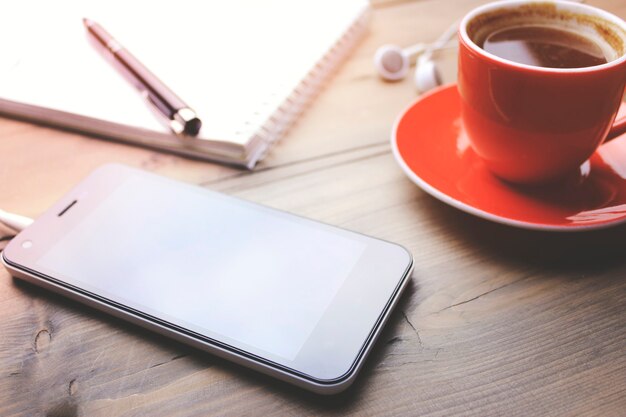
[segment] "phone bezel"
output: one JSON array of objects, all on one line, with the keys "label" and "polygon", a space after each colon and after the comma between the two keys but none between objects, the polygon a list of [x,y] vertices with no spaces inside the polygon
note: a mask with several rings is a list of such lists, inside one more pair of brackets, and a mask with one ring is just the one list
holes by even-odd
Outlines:
[{"label": "phone bezel", "polygon": [[[318,392],[334,392],[336,388],[349,385],[359,369],[377,334],[406,283],[412,267],[412,258],[409,252],[400,246],[317,222],[322,227],[328,227],[367,241],[370,252],[361,258],[365,260],[345,281],[350,283],[357,276],[363,281],[363,274],[369,274],[367,282],[361,282],[359,286],[383,282],[387,291],[373,291],[375,304],[370,296],[362,301],[369,311],[376,311],[376,320],[368,325],[368,331],[357,336],[360,347],[355,355],[351,353],[341,359],[342,370],[339,374],[336,366],[332,367],[333,375],[313,375],[299,367],[297,362],[291,366],[273,360],[269,357],[256,354],[167,321],[82,288],[70,284],[59,277],[54,277],[32,268],[34,261],[69,228],[75,225],[101,202],[122,181],[130,175],[148,176],[154,179],[156,175],[114,164],[99,169],[76,187],[36,221],[34,225],[24,231],[5,248],[3,261],[15,275],[71,297],[105,311],[118,315],[142,325],[220,355],[245,364],[265,372]],[[396,253],[392,263],[381,275],[381,248]],[[223,196],[245,204],[251,204],[260,209],[286,216],[299,217],[294,215],[231,197]],[[57,215],[75,200],[80,201],[71,209],[72,216],[64,217]],[[315,338],[306,342],[305,346],[316,349],[322,344]],[[31,249],[23,249],[18,243],[25,240],[36,242]],[[350,297],[354,291],[352,286],[343,285],[340,291],[347,291]],[[173,181],[158,176],[159,181]],[[178,182],[181,187],[193,187]],[[325,354],[317,352],[317,356],[321,358]],[[330,314],[330,307],[323,315]],[[365,295],[356,293],[357,298]],[[335,299],[331,306],[336,304]]]}]

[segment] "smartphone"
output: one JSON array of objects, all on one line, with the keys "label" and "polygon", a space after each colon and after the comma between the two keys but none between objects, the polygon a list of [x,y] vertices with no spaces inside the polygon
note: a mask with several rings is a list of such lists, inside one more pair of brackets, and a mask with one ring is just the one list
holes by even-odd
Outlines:
[{"label": "smartphone", "polygon": [[216,355],[321,394],[341,392],[352,383],[408,280],[413,264],[411,254],[401,246],[121,165],[111,164],[96,170],[8,244],[2,254],[3,263],[14,276]]}]

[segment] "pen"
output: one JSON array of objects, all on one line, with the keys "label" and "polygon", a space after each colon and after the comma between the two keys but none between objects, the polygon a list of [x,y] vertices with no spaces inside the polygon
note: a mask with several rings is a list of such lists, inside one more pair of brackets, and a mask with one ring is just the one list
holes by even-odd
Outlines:
[{"label": "pen", "polygon": [[177,134],[197,135],[202,125],[201,121],[192,109],[127,50],[101,26],[90,19],[84,18],[83,22],[88,32],[96,42],[111,54],[117,64],[118,69],[142,94],[155,109],[167,119],[167,123],[171,130]]}]

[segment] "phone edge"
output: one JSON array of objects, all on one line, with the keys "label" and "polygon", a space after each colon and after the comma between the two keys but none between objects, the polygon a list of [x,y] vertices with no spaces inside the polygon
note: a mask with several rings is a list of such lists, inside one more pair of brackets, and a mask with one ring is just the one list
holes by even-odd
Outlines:
[{"label": "phone edge", "polygon": [[317,382],[266,364],[232,351],[199,339],[179,331],[104,302],[90,297],[73,290],[40,277],[10,262],[4,255],[4,250],[0,255],[2,263],[12,276],[65,297],[94,309],[123,320],[202,351],[269,376],[318,394],[325,395],[339,394],[352,385],[396,306],[408,283],[414,268],[414,260],[412,254],[404,247],[396,244],[409,255],[409,263],[405,271],[388,302],[382,315],[379,319],[352,368],[340,381],[327,383]]}]

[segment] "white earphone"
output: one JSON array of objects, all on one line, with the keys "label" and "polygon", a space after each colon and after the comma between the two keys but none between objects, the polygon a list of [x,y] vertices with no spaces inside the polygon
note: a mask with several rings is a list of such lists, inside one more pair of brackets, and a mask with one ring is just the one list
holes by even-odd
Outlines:
[{"label": "white earphone", "polygon": [[428,91],[442,84],[442,79],[440,74],[433,59],[433,55],[435,51],[444,48],[447,43],[456,36],[458,26],[458,22],[449,27],[445,32],[420,55],[416,67],[414,81],[419,93],[422,93]]},{"label": "white earphone", "polygon": [[[374,57],[374,65],[380,77],[387,81],[397,81],[405,78],[408,73],[413,59],[417,57],[414,79],[415,84],[419,93],[423,93],[442,84],[442,78],[433,59],[434,52],[450,48],[454,48],[457,46],[447,46],[448,43],[455,38],[459,23],[455,21],[435,42],[428,44],[420,43],[404,49],[396,45],[387,44],[378,48]],[[585,0],[569,0],[574,2],[585,3]]]},{"label": "white earphone", "polygon": [[396,81],[405,78],[409,70],[411,64],[411,60],[423,52],[428,45],[421,43],[410,47],[403,49],[396,45],[388,44],[382,46],[378,48],[375,54],[374,61],[377,71],[381,78],[388,81]]},{"label": "white earphone", "polygon": [[382,45],[376,52],[374,59],[375,66],[380,77],[388,81],[397,81],[405,78],[409,71],[412,58],[418,57],[415,73],[415,82],[417,87],[420,92],[424,92],[441,84],[441,77],[432,58],[435,51],[446,49],[454,46],[446,46],[456,35],[458,25],[456,22],[446,30],[435,42],[428,44],[422,43],[403,49],[395,45]]}]

